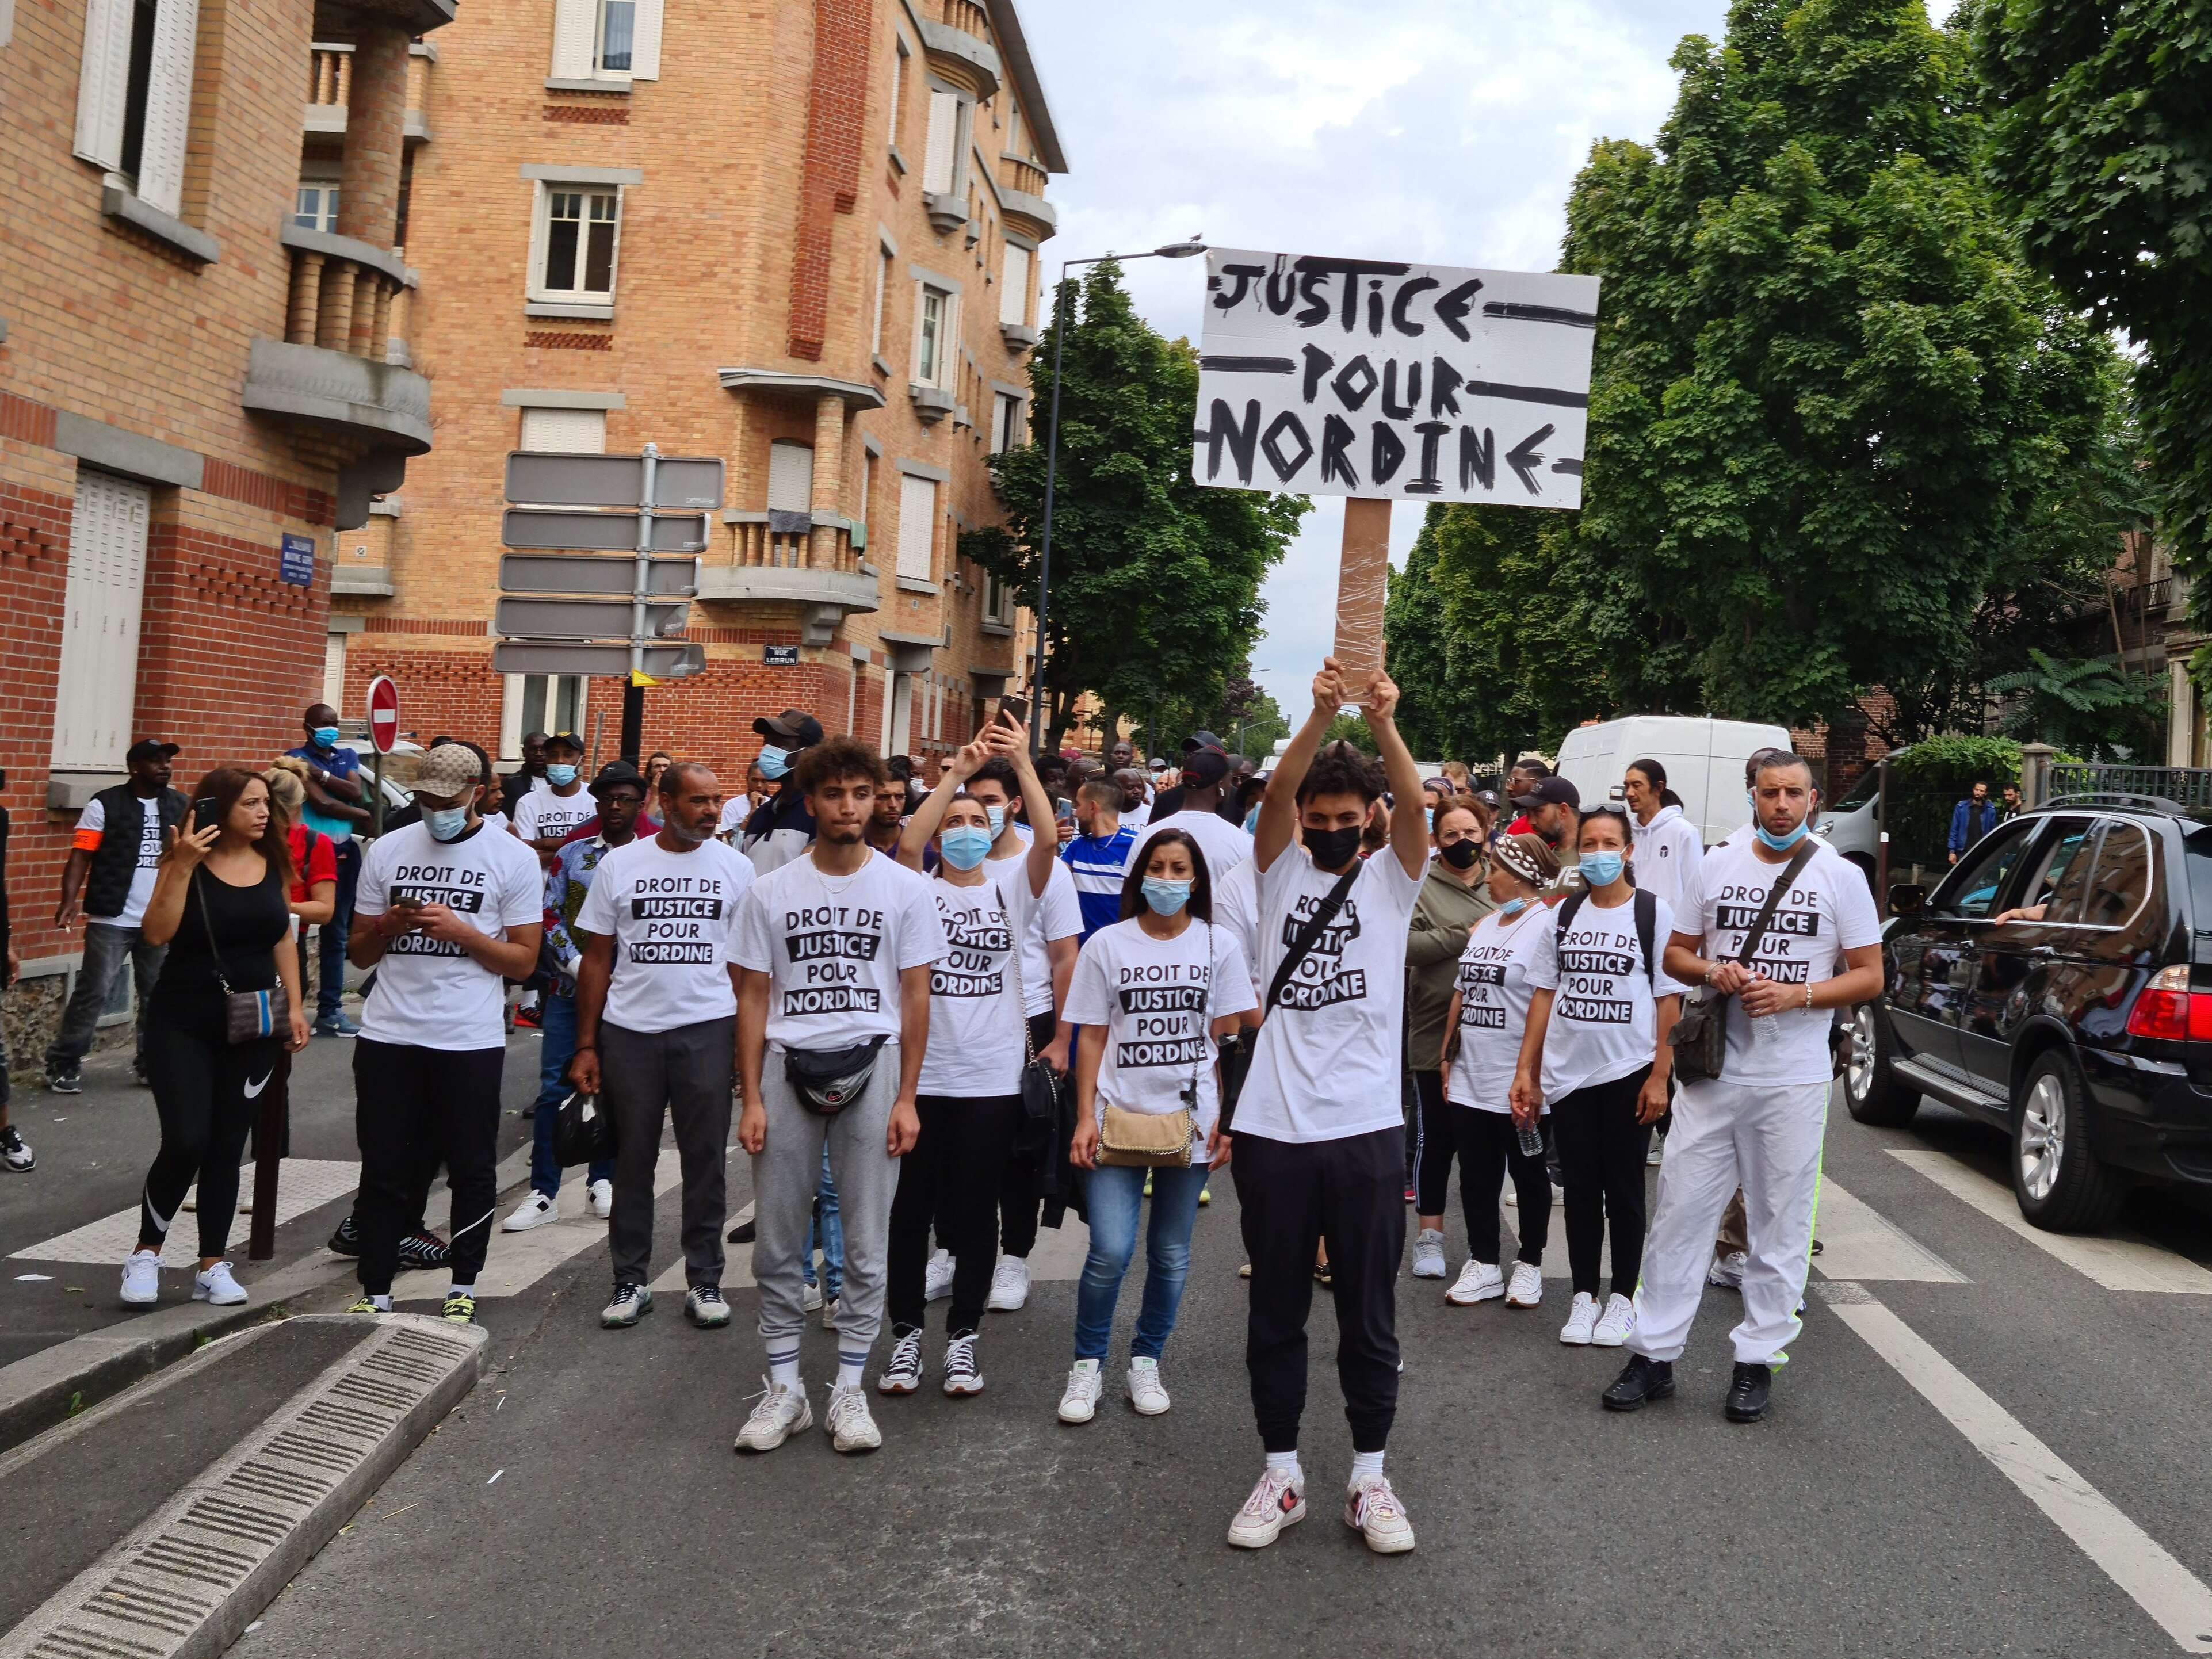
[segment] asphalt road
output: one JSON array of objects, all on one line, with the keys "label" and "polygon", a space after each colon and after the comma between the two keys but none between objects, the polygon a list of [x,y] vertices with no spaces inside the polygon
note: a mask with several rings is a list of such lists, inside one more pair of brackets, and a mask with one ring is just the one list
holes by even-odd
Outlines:
[{"label": "asphalt road", "polygon": [[[1246,1395],[1234,1194],[1225,1180],[1200,1220],[1191,1285],[1164,1368],[1173,1412],[1138,1419],[1117,1387],[1137,1287],[1127,1285],[1106,1401],[1091,1425],[1064,1428],[1053,1415],[1069,1355],[1074,1285],[1042,1282],[1023,1312],[992,1316],[982,1341],[985,1395],[874,1401],[886,1445],[869,1458],[839,1458],[817,1428],[763,1459],[730,1451],[762,1369],[752,1291],[737,1290],[731,1330],[695,1332],[669,1298],[635,1332],[599,1330],[607,1258],[595,1243],[483,1315],[495,1339],[483,1384],[267,1611],[237,1650],[291,1659],[542,1652],[785,1656],[1186,1652],[1696,1656],[1923,1654],[2149,1656],[2212,1650],[2212,1208],[2145,1194],[2123,1221],[2134,1241],[2053,1251],[1976,1207],[2002,1170],[1997,1136],[1933,1107],[1911,1131],[1872,1131],[1832,1115],[1821,1270],[1770,1422],[1732,1427],[1720,1415],[1736,1299],[1710,1291],[1673,1402],[1622,1418],[1596,1406],[1620,1356],[1558,1345],[1565,1285],[1555,1279],[1539,1312],[1449,1309],[1435,1284],[1401,1279],[1406,1371],[1389,1468],[1420,1535],[1413,1555],[1375,1559],[1336,1516],[1350,1449],[1334,1384],[1329,1314],[1318,1306],[1304,1455],[1312,1512],[1267,1552],[1231,1552],[1222,1534],[1261,1465]],[[814,1332],[803,1359],[820,1417],[832,1339]],[[655,1272],[674,1260],[673,1203],[663,1202]]]}]

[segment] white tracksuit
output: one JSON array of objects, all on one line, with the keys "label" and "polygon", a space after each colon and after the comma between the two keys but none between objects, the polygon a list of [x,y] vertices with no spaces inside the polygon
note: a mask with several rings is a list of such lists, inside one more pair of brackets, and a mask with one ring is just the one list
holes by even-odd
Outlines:
[{"label": "white tracksuit", "polygon": [[[1741,1185],[1746,1202],[1748,1257],[1742,1288],[1745,1317],[1731,1334],[1737,1362],[1781,1365],[1800,1327],[1796,1316],[1808,1275],[1831,1080],[1827,1042],[1831,1011],[1792,1009],[1767,1017],[1772,1023],[1757,1041],[1740,1002],[1730,999],[1722,1079],[1683,1084],[1678,1091],[1643,1264],[1630,1349],[1669,1363],[1681,1354],[1705,1284],[1716,1230],[1731,1194]],[[1752,964],[1759,975],[1787,986],[1817,985],[1845,969],[1844,951],[1879,943],[1880,926],[1865,881],[1854,866],[1823,843],[1783,898]],[[1780,875],[1749,839],[1716,848],[1694,868],[1676,930],[1702,932],[1706,961],[1737,960],[1752,921]]]},{"label": "white tracksuit", "polygon": [[1654,891],[1667,902],[1680,926],[1687,927],[1689,914],[1681,902],[1692,874],[1705,853],[1700,834],[1679,806],[1662,806],[1649,824],[1634,823],[1633,833],[1635,883],[1639,889]]}]

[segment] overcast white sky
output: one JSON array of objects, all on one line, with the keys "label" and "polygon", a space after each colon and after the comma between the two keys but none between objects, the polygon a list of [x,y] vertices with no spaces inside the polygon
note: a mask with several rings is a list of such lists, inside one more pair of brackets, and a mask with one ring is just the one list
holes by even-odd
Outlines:
[{"label": "overcast white sky", "polygon": [[[1547,271],[1557,263],[1568,187],[1598,137],[1651,140],[1674,99],[1668,58],[1686,33],[1722,33],[1727,0],[1018,0],[1073,172],[1053,184],[1060,223],[1047,261],[1142,249],[1197,233],[1217,246]],[[1312,672],[1331,642],[1342,503],[1319,496],[1302,536],[1267,585],[1266,635],[1255,651],[1255,674],[1295,720]],[[1146,317],[1165,334],[1198,336],[1204,262],[1139,260],[1127,267],[1128,283]],[[1399,502],[1393,544],[1400,562],[1419,526],[1419,509]]]}]

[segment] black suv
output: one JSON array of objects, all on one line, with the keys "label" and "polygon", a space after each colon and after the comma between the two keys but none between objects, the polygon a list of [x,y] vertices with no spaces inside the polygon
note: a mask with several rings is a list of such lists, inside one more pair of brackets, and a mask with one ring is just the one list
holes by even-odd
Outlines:
[{"label": "black suv", "polygon": [[[2212,1188],[2212,820],[2167,801],[2133,795],[2066,796],[1998,825],[1933,889],[1895,886],[1884,935],[1885,995],[1854,1010],[1844,1091],[1852,1117],[1870,1125],[1904,1125],[1928,1095],[2010,1131],[2012,1184],[2025,1217],[2057,1231],[2095,1229],[2112,1218],[2135,1174]],[[2002,913],[2039,905],[2041,918],[1997,921]]]}]

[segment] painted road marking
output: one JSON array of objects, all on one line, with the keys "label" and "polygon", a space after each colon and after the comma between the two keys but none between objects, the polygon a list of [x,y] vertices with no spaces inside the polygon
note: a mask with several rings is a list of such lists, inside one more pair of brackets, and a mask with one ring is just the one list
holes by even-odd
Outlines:
[{"label": "painted road marking", "polygon": [[[8,1258],[120,1265],[137,1245],[140,1212],[136,1205],[58,1236],[12,1252]],[[357,1186],[359,1164],[353,1161],[285,1158],[280,1172],[276,1224],[282,1225],[325,1204],[350,1194]],[[163,1243],[162,1266],[174,1269],[196,1265],[199,1256],[197,1212],[179,1210]],[[254,1166],[249,1160],[240,1170],[240,1200],[251,1199]],[[234,1243],[243,1239],[245,1216],[233,1223]]]},{"label": "painted road marking", "polygon": [[1854,1330],[2187,1653],[2212,1653],[2212,1590],[1869,1291],[1856,1285],[1822,1286],[1822,1294],[1839,1320]]},{"label": "painted road marking", "polygon": [[1947,1153],[1937,1151],[1891,1147],[1888,1153],[2010,1232],[2109,1290],[2150,1293],[2212,1296],[2212,1273],[2187,1258],[2131,1233],[2097,1237],[2054,1233],[2034,1227],[2021,1214],[2010,1188]]},{"label": "painted road marking", "polygon": [[1812,1265],[1827,1280],[1943,1283],[1971,1282],[1940,1258],[1825,1175],[1820,1185],[1816,1233],[1823,1249]]},{"label": "painted road marking", "polygon": [[[1079,1279],[1088,1248],[1088,1227],[1071,1212],[1060,1229],[1042,1228],[1030,1258],[1031,1283],[1072,1282]],[[752,1265],[754,1245],[748,1243],[726,1247],[726,1263],[720,1284],[725,1291],[757,1287]],[[667,1293],[681,1296],[689,1286],[680,1253],[677,1261],[651,1282],[649,1288],[656,1296]],[[1130,1265],[1133,1278],[1142,1265],[1140,1257]]]}]

